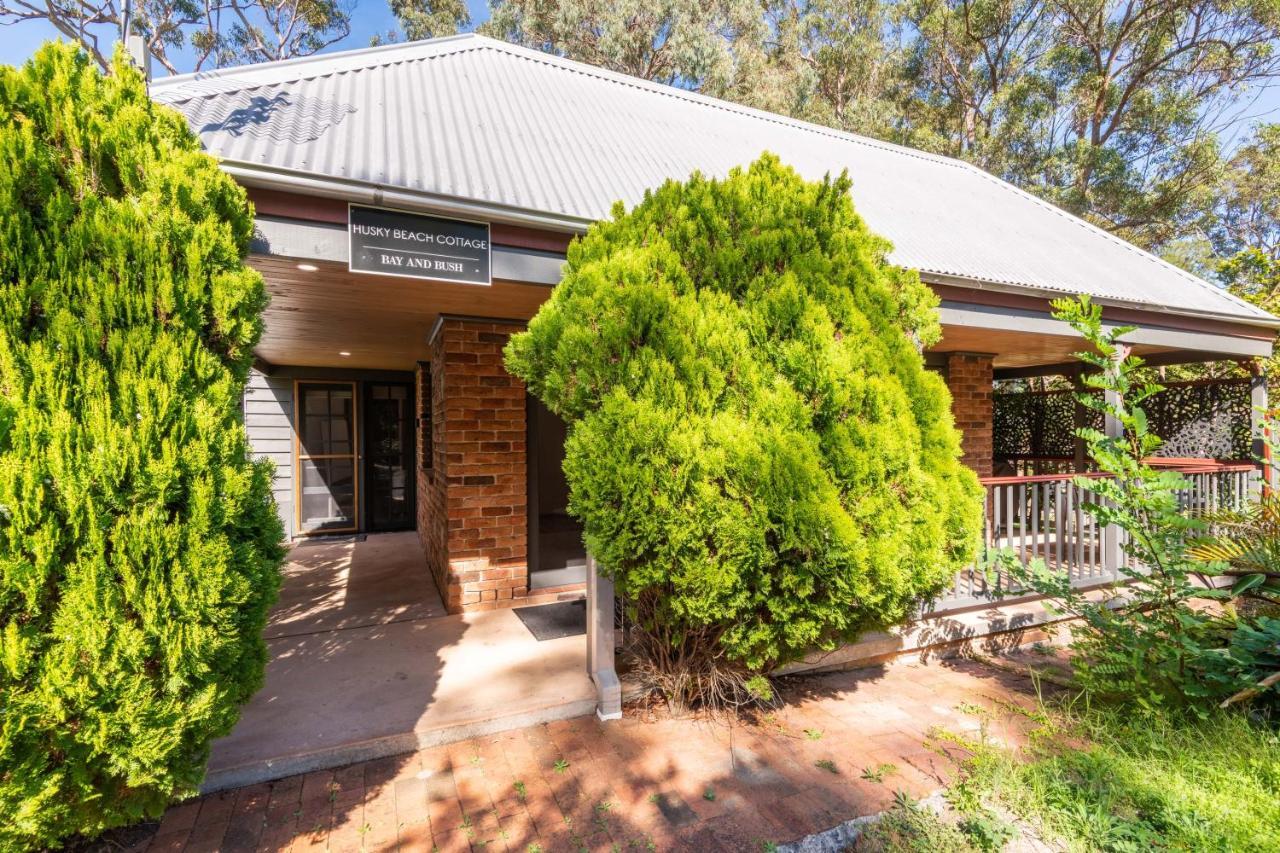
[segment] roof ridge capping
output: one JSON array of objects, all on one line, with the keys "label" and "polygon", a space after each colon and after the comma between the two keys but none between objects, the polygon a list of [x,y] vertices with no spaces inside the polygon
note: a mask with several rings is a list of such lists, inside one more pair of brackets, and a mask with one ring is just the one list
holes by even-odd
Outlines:
[{"label": "roof ridge capping", "polygon": [[959,159],[822,125],[650,80],[478,34],[470,34],[481,44],[476,46],[505,52],[520,58],[549,65],[567,71],[580,73],[666,97],[670,97],[835,138],[896,152],[944,165],[959,166],[971,165]]},{"label": "roof ridge capping", "polygon": [[[473,33],[460,33],[428,39],[372,46],[328,53],[318,53],[286,59],[224,67],[156,78],[150,84],[153,91],[180,87],[185,84],[209,82],[221,80],[231,83],[237,78],[243,78],[243,86],[227,88],[256,88],[277,83],[318,78],[334,73],[344,73],[394,64],[410,60],[428,58],[466,49],[476,49],[480,47],[476,42],[493,42],[493,40]],[[270,83],[253,78],[264,73],[277,72],[293,68],[303,69],[310,65],[319,65],[321,69],[314,73],[299,73],[294,76],[282,76]],[[327,68],[323,66],[341,63],[369,56],[370,61],[339,68]],[[216,93],[208,90],[194,90],[186,97],[198,97]],[[452,45],[456,45],[453,51],[446,49]]]}]

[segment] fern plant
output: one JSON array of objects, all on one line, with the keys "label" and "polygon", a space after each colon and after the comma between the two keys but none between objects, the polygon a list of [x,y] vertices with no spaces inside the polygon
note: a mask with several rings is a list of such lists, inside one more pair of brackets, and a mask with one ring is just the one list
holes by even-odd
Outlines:
[{"label": "fern plant", "polygon": [[1231,596],[1244,597],[1280,606],[1280,495],[1272,492],[1241,508],[1225,508],[1203,514],[1202,519],[1210,528],[1211,534],[1197,538],[1188,550],[1190,556],[1207,564],[1208,570],[1232,579]]}]

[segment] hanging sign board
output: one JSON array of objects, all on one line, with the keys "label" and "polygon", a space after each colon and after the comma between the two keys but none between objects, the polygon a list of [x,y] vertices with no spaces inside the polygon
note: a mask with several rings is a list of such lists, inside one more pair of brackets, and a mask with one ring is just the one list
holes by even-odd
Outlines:
[{"label": "hanging sign board", "polygon": [[353,272],[420,278],[481,285],[491,285],[490,264],[490,229],[489,224],[441,218],[400,211],[350,204],[349,209],[349,269]]}]

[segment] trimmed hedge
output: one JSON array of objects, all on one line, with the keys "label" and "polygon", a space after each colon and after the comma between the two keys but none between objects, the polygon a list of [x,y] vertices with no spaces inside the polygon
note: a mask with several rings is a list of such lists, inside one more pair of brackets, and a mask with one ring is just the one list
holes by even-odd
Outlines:
[{"label": "trimmed hedge", "polygon": [[279,584],[282,533],[270,493],[271,468],[250,459],[239,406],[267,296],[260,276],[243,265],[254,222],[244,191],[217,169],[177,113],[151,103],[139,73],[118,54],[112,74],[104,76],[74,47],[50,43],[21,68],[0,68],[0,510],[0,849],[34,848],[158,814],[174,796],[192,792],[201,780],[211,740],[231,730],[241,705],[261,685],[266,654],[261,632]]},{"label": "trimmed hedge", "polygon": [[571,490],[570,511],[584,522],[587,544],[630,603],[641,604],[641,625],[676,647],[711,633],[718,654],[751,671],[760,671],[908,616],[915,602],[942,589],[976,551],[982,496],[975,475],[959,462],[959,442],[944,381],[925,367],[918,345],[937,340],[936,298],[914,273],[887,263],[888,242],[872,234],[853,210],[847,177],[808,183],[770,154],[719,181],[700,177],[660,187],[629,212],[621,207],[570,247],[564,279],[530,324],[507,348],[507,367],[570,426],[564,467]]}]

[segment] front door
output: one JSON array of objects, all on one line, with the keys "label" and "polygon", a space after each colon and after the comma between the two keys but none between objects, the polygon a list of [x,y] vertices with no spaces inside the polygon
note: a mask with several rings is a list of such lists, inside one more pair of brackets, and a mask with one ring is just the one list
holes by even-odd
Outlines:
[{"label": "front door", "polygon": [[412,385],[407,383],[370,382],[365,386],[364,401],[366,525],[369,530],[378,531],[408,529],[415,527],[414,404]]},{"label": "front door", "polygon": [[322,382],[300,381],[296,385],[297,427],[296,460],[297,480],[297,529],[303,533],[353,531],[357,529],[358,485],[356,474],[357,447],[356,390],[353,382]]}]

